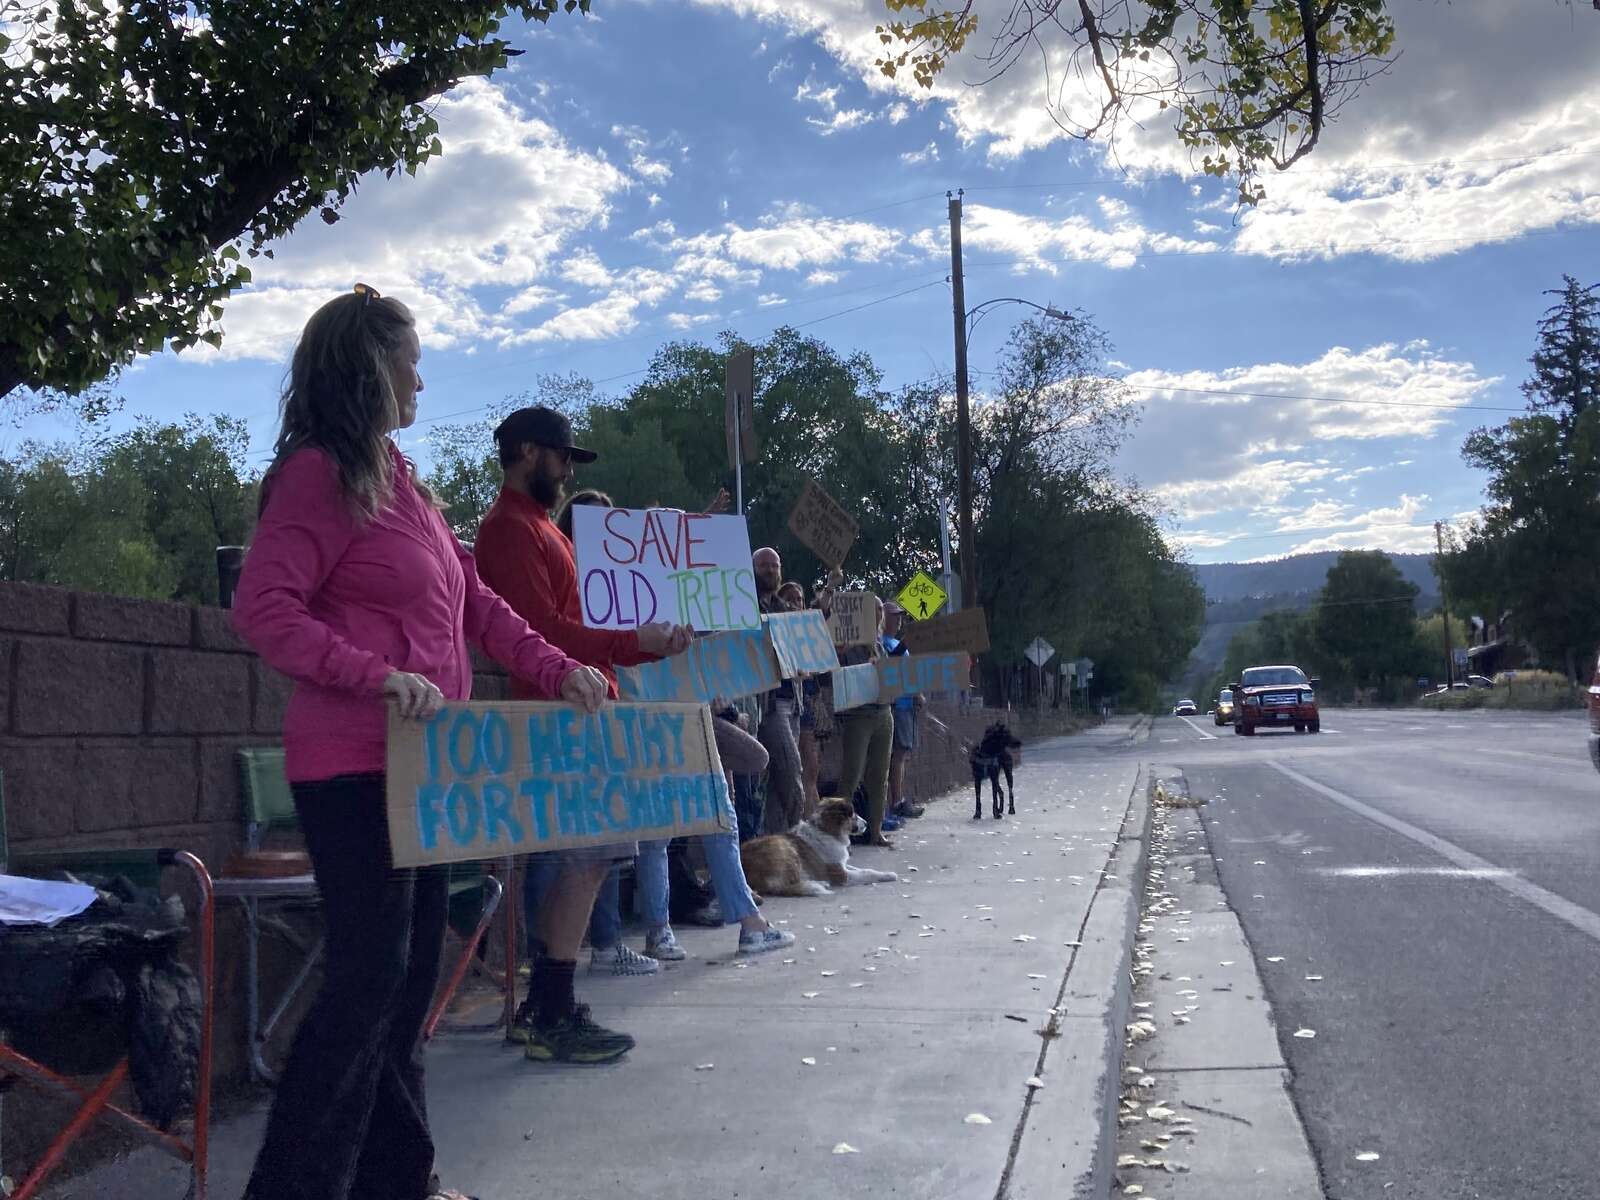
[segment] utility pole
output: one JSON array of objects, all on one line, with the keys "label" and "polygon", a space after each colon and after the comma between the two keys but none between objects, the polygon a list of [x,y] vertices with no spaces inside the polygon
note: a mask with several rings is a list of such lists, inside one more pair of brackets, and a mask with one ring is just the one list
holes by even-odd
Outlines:
[{"label": "utility pole", "polygon": [[952,269],[951,278],[954,324],[957,401],[958,443],[957,449],[961,594],[961,606],[967,608],[979,606],[975,535],[973,529],[973,483],[966,326],[961,239],[962,189],[948,199]]},{"label": "utility pole", "polygon": [[1450,625],[1447,591],[1444,580],[1443,566],[1442,521],[1434,521],[1438,562],[1437,573],[1439,578],[1441,591],[1441,605],[1443,617],[1443,636],[1446,667],[1446,683],[1448,688],[1453,686],[1453,653],[1451,644]]}]

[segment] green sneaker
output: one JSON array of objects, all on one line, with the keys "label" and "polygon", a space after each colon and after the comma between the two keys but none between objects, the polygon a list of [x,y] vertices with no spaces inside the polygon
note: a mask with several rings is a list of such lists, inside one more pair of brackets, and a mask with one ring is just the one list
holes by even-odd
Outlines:
[{"label": "green sneaker", "polygon": [[512,1044],[527,1045],[533,1033],[533,1011],[531,1005],[522,1005],[517,1010],[513,1020],[506,1030],[505,1041]]},{"label": "green sneaker", "polygon": [[634,1047],[636,1041],[629,1035],[605,1029],[591,1020],[588,1005],[577,1005],[571,1015],[556,1024],[546,1027],[531,1027],[525,1046],[525,1057],[531,1061],[556,1062],[589,1065],[608,1063],[617,1060]]}]

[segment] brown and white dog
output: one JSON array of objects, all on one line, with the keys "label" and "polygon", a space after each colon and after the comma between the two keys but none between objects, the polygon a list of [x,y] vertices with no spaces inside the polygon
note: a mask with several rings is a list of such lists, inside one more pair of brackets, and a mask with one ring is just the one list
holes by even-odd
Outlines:
[{"label": "brown and white dog", "polygon": [[896,873],[855,867],[849,863],[850,835],[864,833],[867,827],[848,800],[834,798],[823,800],[817,813],[786,833],[752,838],[741,845],[741,862],[750,888],[767,896],[818,896],[830,894],[831,887],[897,881]]}]

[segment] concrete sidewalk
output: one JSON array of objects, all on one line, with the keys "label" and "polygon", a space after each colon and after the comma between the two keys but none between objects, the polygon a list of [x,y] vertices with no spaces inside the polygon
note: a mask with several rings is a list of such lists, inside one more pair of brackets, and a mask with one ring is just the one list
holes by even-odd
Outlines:
[{"label": "concrete sidewalk", "polygon": [[[735,929],[677,931],[691,958],[650,979],[579,976],[579,991],[602,1023],[634,1033],[639,1048],[611,1068],[569,1068],[532,1065],[496,1035],[450,1037],[430,1050],[430,1102],[444,1181],[487,1200],[595,1200],[640,1195],[667,1200],[778,1197],[896,1196],[983,1200],[1106,1194],[1110,1179],[1118,1072],[1127,1011],[1127,953],[1134,926],[1147,810],[1143,777],[1134,758],[1108,755],[1133,729],[1121,721],[1087,736],[1028,745],[1018,776],[1018,816],[973,822],[970,791],[951,793],[900,832],[894,851],[856,850],[858,863],[900,872],[901,883],[860,887],[820,899],[770,899],[765,913],[799,936],[793,951],[739,961]],[[182,1172],[165,1159],[142,1153],[60,1186],[53,1195],[91,1200],[165,1200],[182,1195]],[[263,1106],[214,1130],[212,1196],[238,1197],[258,1143]]]}]

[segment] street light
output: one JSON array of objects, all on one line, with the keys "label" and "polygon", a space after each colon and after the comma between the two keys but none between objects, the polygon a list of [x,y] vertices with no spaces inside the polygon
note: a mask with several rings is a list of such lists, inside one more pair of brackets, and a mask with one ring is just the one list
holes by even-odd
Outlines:
[{"label": "street light", "polygon": [[[1034,309],[1052,319],[1064,322],[1071,321],[1073,315],[1050,305],[1043,305],[1018,297],[997,297],[963,311],[964,295],[962,276],[958,273],[951,278],[957,316],[955,323],[958,418],[959,532],[961,547],[961,602],[963,606],[976,605],[977,599],[976,548],[973,527],[973,489],[967,346],[968,338],[986,311],[1003,304],[1020,304]],[[953,235],[959,239],[958,225]],[[959,240],[954,253],[959,256]]]}]

